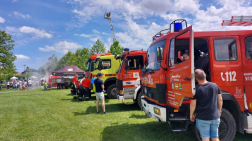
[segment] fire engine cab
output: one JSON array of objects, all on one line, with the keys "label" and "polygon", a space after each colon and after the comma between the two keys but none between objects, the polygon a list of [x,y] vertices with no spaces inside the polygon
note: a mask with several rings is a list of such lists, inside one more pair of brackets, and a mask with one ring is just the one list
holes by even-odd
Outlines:
[{"label": "fire engine cab", "polygon": [[[147,51],[139,50],[135,50],[129,51],[129,49],[125,48],[122,54],[118,56],[116,54],[115,57],[117,59],[122,59],[121,64],[117,73],[116,88],[117,86],[117,97],[119,101],[124,103],[127,104],[132,104],[137,103],[141,108],[141,99],[142,93],[141,95],[140,77],[141,71],[144,67],[144,63],[146,58]],[[128,103],[127,100],[131,100]]]},{"label": "fire engine cab", "polygon": [[[172,131],[186,131],[191,121],[189,116],[190,110],[189,106],[190,100],[195,94],[195,86],[196,84],[194,74],[195,69],[203,69],[207,75],[207,81],[216,83],[221,89],[223,101],[223,107],[219,129],[219,139],[226,141],[233,140],[237,131],[243,132],[252,133],[252,45],[252,31],[247,30],[227,31],[208,31],[194,32],[192,26],[188,27],[186,20],[180,19],[174,21],[170,24],[170,28],[167,33],[158,32],[153,38],[153,41],[147,51],[148,59],[145,69],[142,69],[141,85],[143,94],[142,99],[142,107],[148,117],[152,117],[158,121],[168,122]],[[198,139],[201,140],[197,128],[195,131]],[[176,126],[181,123],[184,126]]]},{"label": "fire engine cab", "polygon": [[87,68],[85,72],[85,76],[89,77],[87,78],[90,79],[92,78],[91,74],[93,70],[94,72],[96,62],[96,58],[101,56],[102,55],[111,55],[111,53],[101,53],[97,54],[92,54],[88,60],[87,60],[86,64]]}]

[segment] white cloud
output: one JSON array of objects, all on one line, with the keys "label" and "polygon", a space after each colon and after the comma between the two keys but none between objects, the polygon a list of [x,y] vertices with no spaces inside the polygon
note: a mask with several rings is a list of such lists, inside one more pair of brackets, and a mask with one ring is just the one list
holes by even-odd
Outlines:
[{"label": "white cloud", "polygon": [[23,14],[19,12],[14,11],[13,13],[16,17],[20,17],[26,19],[24,18],[28,18],[32,17],[28,14]]},{"label": "white cloud", "polygon": [[99,38],[101,41],[101,36],[98,35],[98,36],[91,37],[90,40],[91,41],[96,42]]},{"label": "white cloud", "polygon": [[21,60],[29,60],[31,58],[29,57],[24,55],[18,54],[14,55],[16,56],[18,61]]},{"label": "white cloud", "polygon": [[[148,0],[98,0],[94,1],[88,0],[69,0],[69,3],[73,4],[74,8],[73,12],[76,14],[76,18],[80,21],[85,21],[85,23],[91,21],[95,21],[97,17],[103,15],[105,11],[110,11],[112,14],[112,18],[115,22],[117,27],[119,27],[124,31],[117,32],[119,30],[116,30],[116,36],[122,46],[134,49],[148,48],[148,47],[152,41],[152,37],[158,32],[163,29],[169,28],[169,23],[176,19],[182,18],[186,19],[189,25],[193,25],[195,31],[208,30],[208,31],[217,30],[228,30],[245,29],[249,29],[252,27],[225,27],[221,26],[221,21],[227,19],[231,19],[231,16],[244,15],[252,15],[251,0],[215,0],[216,3],[215,6],[209,6],[205,8],[201,8],[203,1],[197,0],[187,0],[186,2],[183,0],[167,0],[163,1],[159,0],[158,1]],[[165,24],[162,20],[150,21],[155,18],[159,17],[165,20],[167,24]],[[93,33],[102,35],[106,35],[100,30],[98,34],[93,31]],[[98,38],[93,38],[92,35],[90,41],[94,41]],[[108,41],[104,44],[109,45]],[[113,35],[107,34],[111,37]]]},{"label": "white cloud", "polygon": [[110,11],[112,14],[113,19],[116,18],[120,18],[123,16],[132,16],[134,20],[135,19],[144,18],[148,16],[153,15],[160,16],[160,14],[164,14],[168,12],[179,12],[187,14],[194,14],[199,8],[200,7],[199,0],[187,0],[186,2],[183,0],[167,0],[163,1],[159,0],[158,1],[148,0],[107,0],[106,1],[102,0],[94,0],[96,1],[88,0],[69,0],[68,3],[73,4],[75,8],[72,12],[76,14],[76,16],[79,20],[81,22],[85,21],[85,23],[91,20],[95,20],[95,17],[98,16],[103,15],[105,10],[106,11]]},{"label": "white cloud", "polygon": [[108,33],[102,32],[103,35],[110,35]]},{"label": "white cloud", "polygon": [[83,34],[78,35],[80,34],[74,34],[75,36],[86,37],[88,38],[92,36],[91,35]]},{"label": "white cloud", "polygon": [[225,26],[226,27],[221,26],[222,20],[230,20],[231,18],[231,16],[244,15],[252,15],[252,9],[251,5],[249,8],[246,4],[247,4],[247,1],[245,0],[219,0],[218,3],[223,6],[218,8],[216,6],[212,6],[208,7],[206,11],[204,10],[198,10],[196,13],[193,26],[194,26],[196,30],[201,30],[199,31],[206,30],[211,30],[209,31],[218,30],[231,30],[252,29],[249,27],[237,26],[233,26],[229,27]]},{"label": "white cloud", "polygon": [[91,35],[84,34],[80,34],[81,37],[91,37]]},{"label": "white cloud", "polygon": [[91,30],[94,32],[92,33],[99,34],[101,33],[95,29]]},{"label": "white cloud", "polygon": [[52,36],[52,35],[48,33],[44,30],[37,29],[32,27],[24,26],[22,27],[20,27],[19,30],[21,33],[33,34],[35,37],[36,38],[51,38]]},{"label": "white cloud", "polygon": [[78,44],[73,42],[62,41],[57,43],[56,43],[52,46],[47,45],[43,48],[44,47],[39,47],[40,52],[41,51],[48,52],[57,52],[66,53],[71,50],[74,50],[81,47],[82,46]]},{"label": "white cloud", "polygon": [[5,19],[1,17],[0,18],[0,23],[4,23],[5,21]]}]

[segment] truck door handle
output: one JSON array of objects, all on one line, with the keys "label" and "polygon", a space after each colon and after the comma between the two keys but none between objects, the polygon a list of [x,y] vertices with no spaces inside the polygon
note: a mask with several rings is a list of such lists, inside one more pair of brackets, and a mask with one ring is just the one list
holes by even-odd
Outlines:
[{"label": "truck door handle", "polygon": [[184,78],[185,81],[191,81],[191,78]]}]

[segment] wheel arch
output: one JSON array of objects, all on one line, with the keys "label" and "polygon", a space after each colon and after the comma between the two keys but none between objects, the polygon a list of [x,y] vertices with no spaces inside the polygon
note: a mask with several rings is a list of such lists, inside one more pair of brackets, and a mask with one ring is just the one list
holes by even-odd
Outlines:
[{"label": "wheel arch", "polygon": [[236,122],[237,127],[237,131],[242,132],[240,133],[244,133],[244,129],[243,114],[237,101],[234,97],[234,96],[229,93],[225,91],[222,91],[223,107],[224,108],[230,112],[233,116]]},{"label": "wheel arch", "polygon": [[137,100],[138,95],[141,91],[141,85],[140,85],[135,89],[134,100]]},{"label": "wheel arch", "polygon": [[116,84],[116,77],[113,77],[106,79],[104,83],[105,89],[106,92],[108,88],[111,84]]}]

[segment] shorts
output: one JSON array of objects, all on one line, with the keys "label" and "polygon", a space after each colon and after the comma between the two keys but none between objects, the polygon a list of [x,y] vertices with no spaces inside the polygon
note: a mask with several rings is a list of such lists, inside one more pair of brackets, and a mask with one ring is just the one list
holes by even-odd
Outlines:
[{"label": "shorts", "polygon": [[203,138],[218,138],[218,129],[220,122],[220,118],[219,118],[215,120],[204,120],[196,119],[196,125],[200,133],[202,139]]},{"label": "shorts", "polygon": [[104,99],[104,93],[102,92],[96,92],[96,99],[100,99],[100,100]]}]

